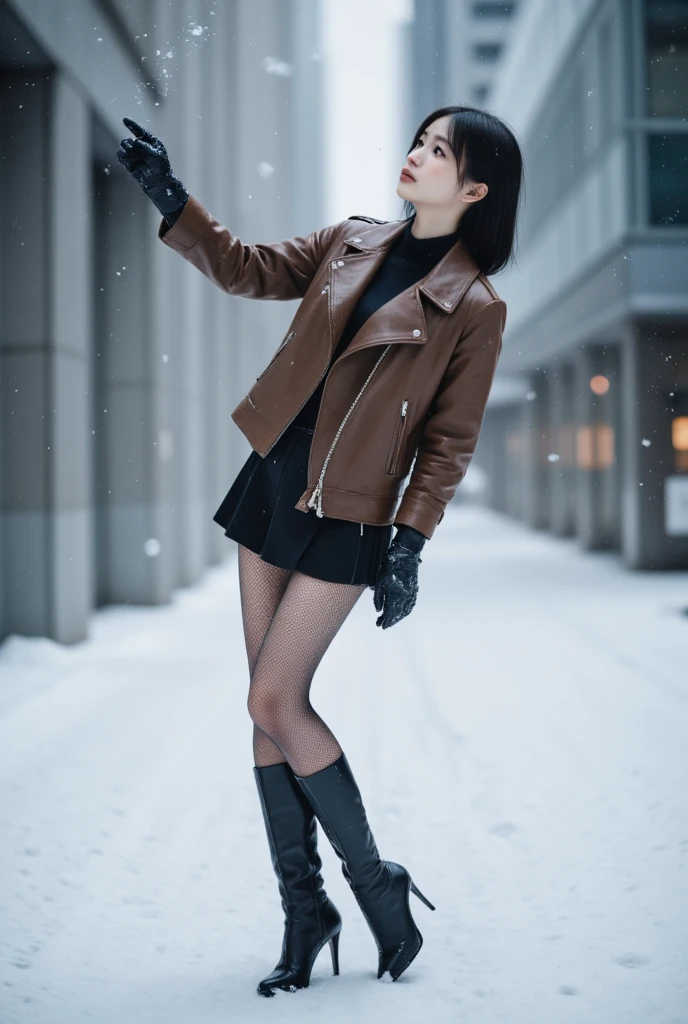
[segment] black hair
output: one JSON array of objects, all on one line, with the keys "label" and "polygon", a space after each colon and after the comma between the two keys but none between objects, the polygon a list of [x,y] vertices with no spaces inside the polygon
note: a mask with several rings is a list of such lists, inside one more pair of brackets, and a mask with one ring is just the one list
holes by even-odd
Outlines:
[{"label": "black hair", "polygon": [[[436,119],[449,115],[446,134],[457,163],[457,187],[461,188],[469,180],[488,185],[488,192],[483,198],[469,206],[459,223],[459,233],[483,274],[492,275],[503,269],[514,257],[514,246],[519,199],[524,186],[522,154],[513,132],[500,118],[479,108],[453,105],[439,108],[426,116],[417,129],[407,155],[416,147],[424,130]],[[408,220],[416,214],[412,200],[404,200],[404,215]]]}]

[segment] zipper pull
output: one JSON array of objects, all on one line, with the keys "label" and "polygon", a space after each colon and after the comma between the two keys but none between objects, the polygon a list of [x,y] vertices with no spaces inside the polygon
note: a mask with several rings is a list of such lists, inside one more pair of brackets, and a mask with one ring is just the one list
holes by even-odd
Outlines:
[{"label": "zipper pull", "polygon": [[405,417],[408,404],[408,400],[403,400],[402,405],[401,414],[402,418]]},{"label": "zipper pull", "polygon": [[320,479],[306,505],[310,508],[315,508],[317,517],[323,518],[322,503],[322,483]]}]

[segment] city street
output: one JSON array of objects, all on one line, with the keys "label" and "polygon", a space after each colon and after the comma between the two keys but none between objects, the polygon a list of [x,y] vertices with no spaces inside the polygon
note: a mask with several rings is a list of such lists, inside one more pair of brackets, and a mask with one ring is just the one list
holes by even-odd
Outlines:
[{"label": "city street", "polygon": [[69,648],[41,637],[10,636],[0,647],[0,1021],[4,1024],[213,1024],[232,1021],[518,1024],[686,1024],[688,1020],[688,796],[685,783],[688,736],[688,572],[647,573],[627,571],[616,553],[593,553],[485,509],[453,506],[423,551],[418,602],[410,616],[387,631],[376,628],[372,591],[367,589],[326,654],[314,680],[313,703],[335,733],[355,773],[382,857],[404,863],[437,912],[413,898],[412,911],[425,940],[420,955],[397,983],[376,980],[376,946],[325,836],[320,837],[326,887],[343,914],[339,977],[333,977],[328,947],[316,960],[309,989],[264,1000],[254,990],[280,957],[283,918],[252,772],[251,723],[246,709],[247,675],[235,557],[163,607],[110,606],[93,614],[89,641]]}]

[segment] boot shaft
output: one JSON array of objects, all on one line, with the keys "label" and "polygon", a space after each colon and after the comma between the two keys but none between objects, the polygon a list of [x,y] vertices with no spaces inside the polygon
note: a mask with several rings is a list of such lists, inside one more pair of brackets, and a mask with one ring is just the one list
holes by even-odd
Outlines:
[{"label": "boot shaft", "polygon": [[296,782],[292,770],[286,762],[261,768],[253,767],[274,870],[277,878],[285,916],[292,918],[311,913],[314,902],[323,902],[326,898],[321,870],[322,862],[317,849],[317,821],[313,810],[301,789]]},{"label": "boot shaft", "polygon": [[321,825],[342,863],[342,872],[355,894],[362,891],[373,892],[389,885],[389,877],[383,866],[375,840],[370,828],[360,792],[345,754],[320,772],[305,777],[295,776],[297,782],[305,794]]}]

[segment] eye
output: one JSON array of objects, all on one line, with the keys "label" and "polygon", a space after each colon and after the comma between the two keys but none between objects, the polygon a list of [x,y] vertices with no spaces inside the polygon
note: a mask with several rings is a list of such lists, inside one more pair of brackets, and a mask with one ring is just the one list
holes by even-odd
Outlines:
[{"label": "eye", "polygon": [[[445,155],[439,144],[436,144],[436,145],[433,150],[434,153],[437,150],[439,150],[441,155],[444,157]],[[420,145],[424,145],[422,139],[418,139],[414,147],[412,148],[416,148]]]}]

